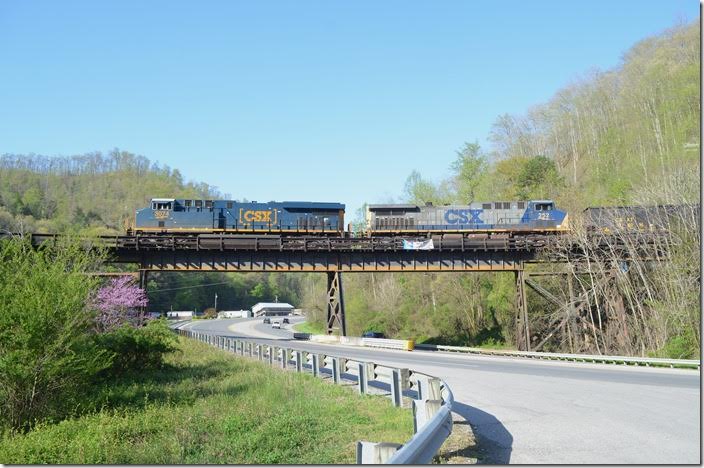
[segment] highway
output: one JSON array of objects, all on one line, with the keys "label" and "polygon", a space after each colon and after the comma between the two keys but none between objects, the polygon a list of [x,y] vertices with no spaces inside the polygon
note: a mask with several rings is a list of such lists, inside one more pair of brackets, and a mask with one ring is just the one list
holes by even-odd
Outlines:
[{"label": "highway", "polygon": [[424,351],[409,352],[323,344],[291,340],[290,324],[280,331],[264,325],[261,318],[250,319],[206,320],[187,323],[183,328],[201,332],[238,337],[249,337],[274,341],[287,340],[287,347],[315,350],[393,366],[410,368],[442,378],[450,385],[456,400],[453,410],[469,421],[478,439],[481,452],[480,463],[556,464],[622,464],[700,464],[700,374],[698,370],[648,368],[595,364],[535,361],[517,358],[469,355]]}]

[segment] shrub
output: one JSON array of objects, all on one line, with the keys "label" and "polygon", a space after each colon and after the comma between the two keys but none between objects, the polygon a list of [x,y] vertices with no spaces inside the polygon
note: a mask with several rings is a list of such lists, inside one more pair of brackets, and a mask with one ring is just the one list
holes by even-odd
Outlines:
[{"label": "shrub", "polygon": [[163,365],[163,354],[176,350],[177,337],[169,328],[164,319],[150,320],[145,326],[136,328],[128,324],[124,324],[111,332],[97,335],[96,339],[100,347],[110,353],[113,357],[111,367],[104,373],[117,375],[132,371],[158,368]]},{"label": "shrub", "polygon": [[143,325],[144,317],[140,310],[148,304],[145,291],[134,283],[134,279],[126,276],[115,278],[99,289],[94,300],[94,305],[98,312],[95,322],[97,332],[109,332],[126,323],[136,326]]},{"label": "shrub", "polygon": [[63,415],[70,404],[76,400],[92,376],[110,365],[110,354],[96,347],[91,334],[94,314],[86,305],[88,297],[96,287],[97,279],[86,274],[101,258],[99,254],[68,243],[36,250],[26,241],[18,238],[0,242],[0,421],[16,429],[27,429],[37,420]]}]

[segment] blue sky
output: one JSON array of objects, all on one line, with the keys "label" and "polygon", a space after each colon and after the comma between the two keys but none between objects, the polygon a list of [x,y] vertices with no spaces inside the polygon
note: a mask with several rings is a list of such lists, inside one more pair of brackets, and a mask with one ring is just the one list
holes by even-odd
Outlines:
[{"label": "blue sky", "polygon": [[388,201],[401,195],[405,179],[414,168],[435,181],[444,177],[462,142],[478,140],[484,146],[493,121],[502,113],[521,113],[592,68],[616,67],[623,53],[638,40],[699,16],[699,3],[693,0],[622,1],[265,1],[4,1],[0,7],[0,153],[76,154],[119,147],[179,169],[186,179],[205,181],[236,197],[254,200],[304,200],[344,202],[351,213],[364,202]]}]

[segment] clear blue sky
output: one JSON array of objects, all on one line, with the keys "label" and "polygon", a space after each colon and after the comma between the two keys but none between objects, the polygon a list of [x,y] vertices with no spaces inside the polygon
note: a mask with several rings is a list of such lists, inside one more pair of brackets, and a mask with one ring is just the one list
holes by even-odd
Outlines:
[{"label": "clear blue sky", "polygon": [[185,178],[207,182],[236,197],[254,200],[307,200],[344,202],[352,213],[364,202],[386,201],[401,194],[406,177],[414,168],[435,181],[444,177],[462,142],[478,140],[483,145],[497,115],[522,112],[530,106],[547,100],[554,92],[591,68],[613,68],[631,45],[680,21],[691,21],[699,15],[699,3],[693,0],[626,1],[293,1],[3,1],[0,11],[0,153],[75,154],[118,147],[180,169]]}]

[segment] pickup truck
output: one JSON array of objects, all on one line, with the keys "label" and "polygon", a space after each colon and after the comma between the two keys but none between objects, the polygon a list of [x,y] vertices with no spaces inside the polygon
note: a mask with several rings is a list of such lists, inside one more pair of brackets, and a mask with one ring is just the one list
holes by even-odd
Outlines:
[{"label": "pickup truck", "polygon": [[281,322],[277,320],[276,320],[272,322],[272,328],[276,328],[280,329],[281,327]]}]

